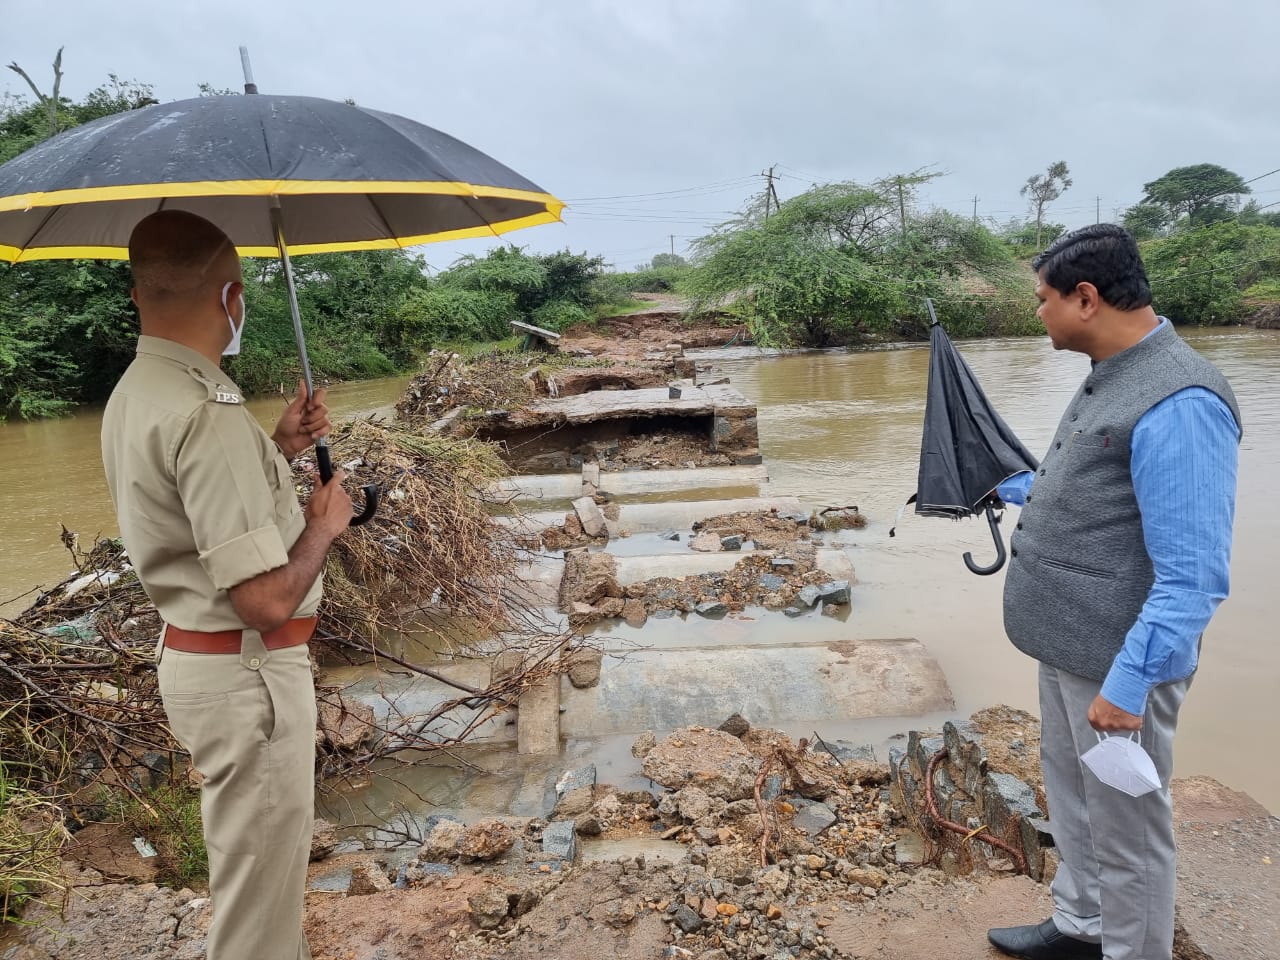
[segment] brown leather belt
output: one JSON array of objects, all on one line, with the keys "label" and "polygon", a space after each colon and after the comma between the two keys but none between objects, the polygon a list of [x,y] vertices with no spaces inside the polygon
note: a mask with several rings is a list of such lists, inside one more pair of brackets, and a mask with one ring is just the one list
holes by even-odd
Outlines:
[{"label": "brown leather belt", "polygon": [[[165,647],[184,652],[207,654],[240,654],[243,630],[230,630],[213,632],[191,631],[166,624],[164,639]],[[268,649],[280,649],[308,643],[317,625],[317,617],[291,619],[279,628],[262,635],[263,644]]]}]

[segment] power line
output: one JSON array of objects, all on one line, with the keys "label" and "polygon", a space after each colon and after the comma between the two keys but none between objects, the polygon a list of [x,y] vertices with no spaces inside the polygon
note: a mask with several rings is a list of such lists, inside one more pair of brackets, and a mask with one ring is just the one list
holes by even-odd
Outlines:
[{"label": "power line", "polygon": [[755,176],[744,176],[697,186],[645,193],[574,198],[566,198],[566,203],[582,203],[617,200],[637,200],[645,198],[654,198],[667,197],[699,191],[717,189],[717,191],[728,189],[732,186],[753,181]]}]

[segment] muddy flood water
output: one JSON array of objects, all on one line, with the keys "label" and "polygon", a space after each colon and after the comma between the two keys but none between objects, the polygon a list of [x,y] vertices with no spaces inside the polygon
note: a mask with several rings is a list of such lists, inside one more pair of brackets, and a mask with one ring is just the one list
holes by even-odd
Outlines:
[{"label": "muddy flood water", "polygon": [[[993,555],[986,524],[905,516],[895,539],[887,537],[898,507],[914,489],[928,357],[925,347],[852,353],[834,352],[718,359],[715,366],[759,407],[760,446],[772,478],[761,494],[797,497],[812,506],[857,504],[871,521],[866,529],[841,535],[857,575],[852,612],[842,629],[849,639],[917,637],[938,661],[950,682],[960,715],[996,702],[1036,710],[1035,665],[1012,647],[1002,632],[1000,603],[1003,575],[980,579],[964,569],[960,554],[971,549],[981,564]],[[1234,385],[1245,417],[1232,570],[1232,593],[1206,635],[1199,674],[1184,708],[1178,740],[1177,774],[1207,774],[1248,792],[1272,810],[1280,810],[1280,771],[1273,763],[1272,731],[1280,724],[1280,643],[1276,642],[1280,603],[1273,565],[1280,556],[1280,519],[1273,505],[1280,468],[1280,331],[1225,330],[1183,331],[1192,344],[1218,365]],[[70,565],[58,541],[59,522],[85,537],[116,532],[100,469],[97,411],[54,422],[0,425],[0,511],[5,539],[0,558],[0,601],[64,577]],[[1087,370],[1087,358],[1053,351],[1046,338],[960,343],[961,349],[999,410],[1035,454],[1043,452],[1066,402]],[[331,395],[331,407],[341,415],[393,404],[405,381],[398,379],[340,386]],[[460,770],[423,778],[421,795],[439,804],[471,777]],[[604,759],[603,781],[612,758],[623,764],[625,744],[569,745],[569,754]],[[854,733],[874,740],[911,724],[897,719],[865,725]],[[281,400],[256,400],[253,409],[264,422],[275,419]],[[644,630],[643,642],[661,643],[664,627]],[[10,601],[0,612],[13,613],[19,605]],[[850,733],[833,725],[835,737]]]}]

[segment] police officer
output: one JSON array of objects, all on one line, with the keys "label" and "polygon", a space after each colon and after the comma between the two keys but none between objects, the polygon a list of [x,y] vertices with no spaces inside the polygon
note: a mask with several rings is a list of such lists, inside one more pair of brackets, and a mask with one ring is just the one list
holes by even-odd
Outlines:
[{"label": "police officer", "polygon": [[311,957],[302,932],[303,900],[312,829],[315,702],[308,647],[321,594],[321,572],[329,546],[349,526],[353,505],[341,486],[342,471],[314,492],[304,512],[296,497],[289,462],[331,428],[322,389],[309,402],[302,387],[270,438],[244,407],[240,389],[219,369],[220,356],[238,352],[245,316],[240,262],[233,244],[216,226],[190,213],[165,210],[142,219],[131,236],[129,250],[141,327],[136,357],[111,395],[103,419],[102,448],[106,475],[128,557],[166,625],[158,652],[159,687],[171,729],[203,776],[201,800],[213,913],[207,948],[208,960],[294,960]]}]

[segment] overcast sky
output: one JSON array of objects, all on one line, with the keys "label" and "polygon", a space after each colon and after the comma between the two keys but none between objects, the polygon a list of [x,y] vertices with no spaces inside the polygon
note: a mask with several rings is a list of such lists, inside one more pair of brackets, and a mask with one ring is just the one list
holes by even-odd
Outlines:
[{"label": "overcast sky", "polygon": [[[47,86],[53,52],[65,45],[63,92],[76,99],[114,73],[152,83],[161,101],[195,96],[202,80],[222,88],[242,85],[237,45],[248,44],[262,91],[343,98],[410,117],[468,141],[570,203],[564,222],[507,236],[530,250],[587,249],[626,269],[675,244],[676,252],[764,187],[760,172],[776,162],[783,199],[817,180],[868,179],[928,167],[947,173],[924,191],[925,201],[964,213],[1005,220],[1026,211],[1020,184],[1055,160],[1067,160],[1075,183],[1049,214],[1071,226],[1108,218],[1140,197],[1143,184],[1175,166],[1214,161],[1250,178],[1280,167],[1280,7],[1272,0],[1231,0],[1215,15],[1209,3],[1180,0],[1069,3],[828,0],[415,0],[223,0],[199,4],[181,0],[0,0],[0,63],[16,61]],[[494,244],[477,242],[420,248],[434,267]],[[1280,200],[1280,173],[1254,184],[1260,204]],[[4,70],[0,90],[25,91],[21,78]]]}]

